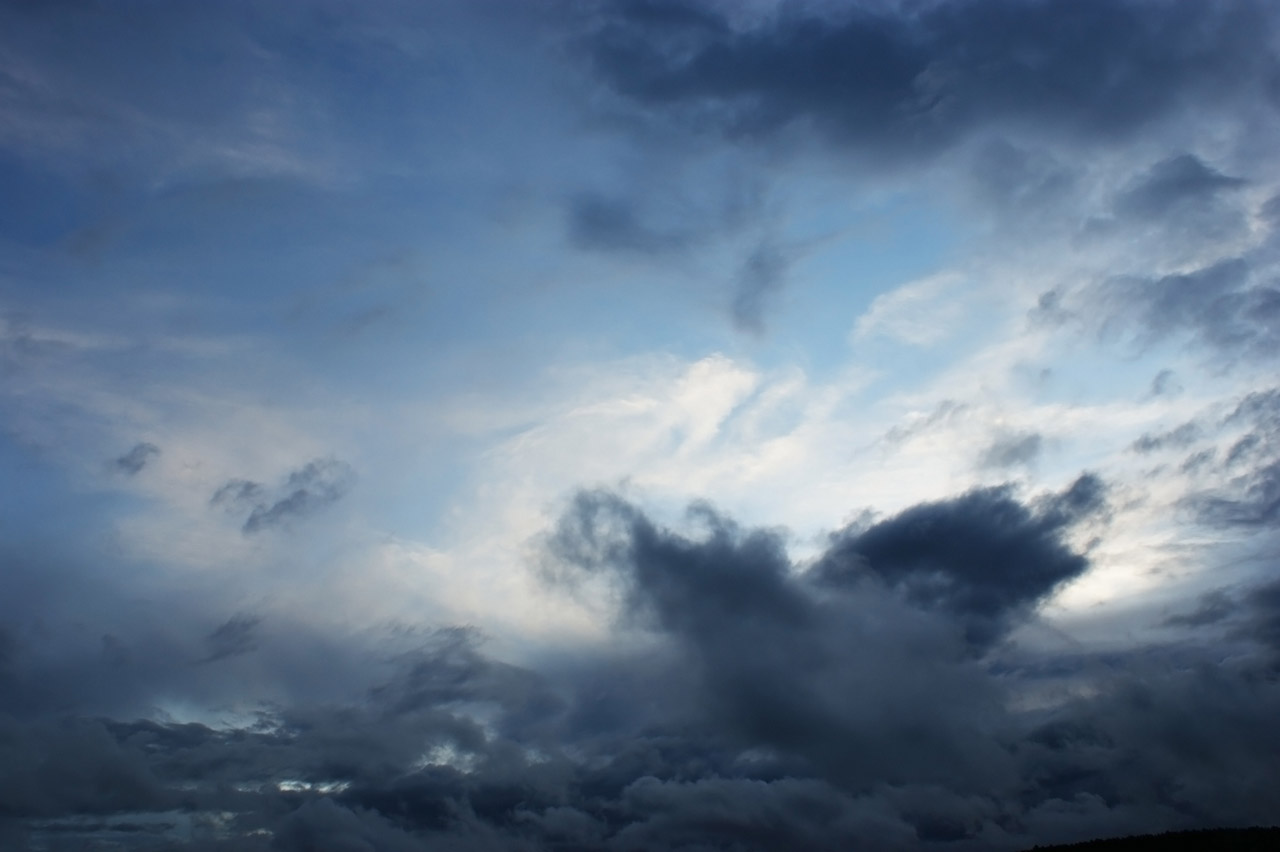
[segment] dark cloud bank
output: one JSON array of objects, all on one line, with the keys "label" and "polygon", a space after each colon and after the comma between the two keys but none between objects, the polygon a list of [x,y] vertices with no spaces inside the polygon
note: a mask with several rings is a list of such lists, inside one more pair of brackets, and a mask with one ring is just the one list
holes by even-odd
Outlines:
[{"label": "dark cloud bank", "polygon": [[[1121,140],[1182,109],[1244,105],[1274,109],[1280,100],[1279,65],[1269,41],[1274,30],[1274,7],[1266,2],[1170,3],[1135,0],[978,0],[912,3],[791,4],[765,20],[744,25],[703,5],[650,0],[607,4],[584,47],[600,77],[617,93],[643,109],[678,120],[691,128],[749,140],[803,123],[839,147],[857,150],[881,160],[918,160],[955,145],[976,130],[1031,130],[1083,140]],[[1211,191],[1234,183],[1188,162],[1175,162],[1155,175],[1160,185],[1131,196],[1134,207],[1159,204],[1164,192]]]},{"label": "dark cloud bank", "polygon": [[[579,850],[1002,849],[1148,831],[1269,823],[1280,808],[1280,682],[1276,587],[1219,595],[1165,625],[1183,636],[1228,625],[1224,638],[1192,650],[1135,651],[1102,659],[1036,657],[1019,651],[1009,636],[1051,592],[1089,567],[1067,540],[1073,528],[1106,519],[1105,488],[1088,474],[1061,492],[1027,500],[1009,488],[981,489],[837,532],[819,559],[794,565],[777,530],[742,528],[704,504],[689,509],[693,533],[676,533],[612,491],[579,493],[543,545],[550,583],[604,583],[615,591],[618,650],[584,650],[521,668],[492,659],[473,629],[449,628],[409,637],[411,646],[364,673],[348,664],[362,639],[326,637],[243,612],[190,637],[171,626],[170,645],[188,648],[189,662],[166,667],[140,642],[132,657],[102,653],[96,671],[50,663],[35,634],[4,633],[0,731],[0,824],[6,849]],[[218,728],[160,720],[100,717],[90,712],[114,675],[146,700],[173,693],[192,670],[210,678],[221,668],[288,665],[307,657],[316,677],[348,690],[275,701],[250,722]],[[253,698],[231,677],[222,682],[222,701]],[[41,693],[36,680],[62,684]]]},{"label": "dark cloud bank", "polygon": [[[1148,342],[1187,335],[1235,357],[1271,358],[1280,350],[1277,329],[1275,202],[1244,191],[1274,175],[1272,139],[1280,110],[1280,62],[1273,47],[1278,18],[1276,4],[1258,0],[1203,3],[1148,0],[956,0],[952,2],[783,4],[767,15],[752,15],[734,5],[632,0],[595,6],[577,46],[601,84],[602,103],[652,133],[691,140],[692,151],[707,142],[794,153],[820,148],[857,171],[908,174],[947,158],[972,176],[980,208],[1007,216],[1016,230],[1036,224],[1088,240],[1158,234],[1175,273],[1153,259],[1150,269],[1111,277],[1069,300],[1069,312]],[[595,248],[669,251],[673,237],[652,225],[643,230],[618,207],[592,219]],[[748,260],[729,308],[738,327],[758,331],[765,321],[761,306],[783,283],[783,274]],[[1074,183],[1100,152],[1131,151],[1130,176],[1112,178],[1111,198],[1082,200]],[[1273,237],[1259,248],[1221,251],[1249,234],[1251,221],[1270,228]],[[1196,146],[1223,155],[1208,129],[1233,140],[1230,171],[1224,171]],[[1068,222],[1075,204],[1102,205]],[[1045,294],[1055,306],[1065,295]],[[1207,260],[1192,249],[1212,249]]]}]

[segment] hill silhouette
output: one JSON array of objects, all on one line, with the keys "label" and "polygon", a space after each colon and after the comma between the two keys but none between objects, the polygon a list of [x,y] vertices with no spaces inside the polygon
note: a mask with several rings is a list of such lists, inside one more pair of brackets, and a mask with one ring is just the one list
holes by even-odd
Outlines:
[{"label": "hill silhouette", "polygon": [[1269,852],[1280,849],[1280,827],[1256,827],[1244,829],[1220,829],[1167,832],[1162,834],[1133,836],[1095,840],[1063,845],[1032,847],[1041,852],[1057,852],[1062,849],[1077,852]]}]

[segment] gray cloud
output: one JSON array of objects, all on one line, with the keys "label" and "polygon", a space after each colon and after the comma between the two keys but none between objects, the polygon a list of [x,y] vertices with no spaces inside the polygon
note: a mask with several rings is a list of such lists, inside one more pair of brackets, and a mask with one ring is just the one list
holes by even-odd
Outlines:
[{"label": "gray cloud", "polygon": [[1220,194],[1244,186],[1247,181],[1224,175],[1211,168],[1193,154],[1183,154],[1157,163],[1119,196],[1116,205],[1118,211],[1124,215],[1155,219],[1169,216],[1193,207],[1201,208],[1212,203]]},{"label": "gray cloud", "polygon": [[[161,720],[0,718],[0,828],[37,846],[62,841],[124,848],[259,849],[743,849],[1012,850],[1103,835],[1264,822],[1275,812],[1280,779],[1273,761],[1280,691],[1267,672],[1275,642],[1269,587],[1247,592],[1227,619],[1261,656],[1234,655],[1224,664],[1211,646],[1184,657],[1127,651],[1104,658],[1037,656],[992,641],[1087,563],[1062,543],[1065,529],[1103,509],[1103,485],[1087,475],[1062,492],[1023,502],[1010,489],[989,489],[908,509],[888,519],[839,533],[811,568],[792,563],[776,530],[743,528],[703,504],[691,508],[692,533],[676,533],[610,491],[585,492],[575,499],[544,544],[564,571],[612,581],[619,592],[618,630],[648,632],[650,641],[545,656],[532,668],[493,660],[475,629],[385,633],[370,647],[369,634],[323,637],[274,619],[270,642],[259,640],[257,618],[240,612],[209,633],[177,632],[178,645],[226,658],[256,645],[254,664],[273,671],[297,654],[343,690],[320,702],[304,691],[279,693],[254,724],[223,728]],[[194,670],[214,678],[219,666],[156,666],[128,688],[174,695]],[[1018,711],[1019,695],[1052,676],[1090,685],[1070,698]],[[231,677],[205,699],[244,702],[253,694]],[[126,626],[119,641],[134,648],[136,665],[156,652]],[[92,693],[107,683],[83,668],[76,688]],[[1175,632],[1209,622],[1194,614],[1166,625]],[[17,667],[45,664],[18,651]]]},{"label": "gray cloud", "polygon": [[1150,392],[1152,396],[1162,396],[1174,394],[1180,391],[1181,387],[1175,374],[1172,370],[1164,369],[1159,372],[1152,380]]},{"label": "gray cloud", "polygon": [[892,427],[884,437],[885,442],[896,445],[903,443],[920,434],[940,425],[947,425],[964,416],[970,407],[966,404],[948,398],[938,403],[928,415],[922,418],[917,418],[908,423]]},{"label": "gray cloud", "polygon": [[731,314],[735,324],[741,330],[757,333],[763,332],[765,310],[771,298],[784,287],[789,266],[788,259],[782,251],[769,245],[760,245],[748,257],[739,274],[737,289],[731,305]]},{"label": "gray cloud", "polygon": [[755,248],[741,249],[747,255],[733,277],[728,316],[738,330],[756,334],[763,332],[766,309],[774,295],[785,287],[788,268],[793,258],[765,233],[768,216],[760,177],[740,174],[731,168],[728,175],[703,176],[696,182],[658,174],[626,191],[610,194],[583,192],[572,195],[566,206],[567,235],[574,248],[600,253],[609,253],[668,263],[689,258],[699,251],[718,246],[731,246],[743,238],[743,232],[750,227]]},{"label": "gray cloud", "polygon": [[210,500],[211,505],[220,505],[235,508],[241,505],[256,505],[264,498],[265,490],[261,484],[243,479],[234,479],[225,483],[216,490]]},{"label": "gray cloud", "polygon": [[1250,287],[1248,264],[1238,259],[1229,259],[1188,274],[1169,275],[1139,283],[1134,296],[1146,303],[1144,321],[1157,335],[1184,328],[1193,329],[1212,345],[1236,349],[1251,346],[1256,349],[1270,349],[1271,320],[1280,306],[1272,289]]},{"label": "gray cloud", "polygon": [[237,613],[210,633],[205,640],[209,653],[201,662],[212,662],[226,658],[250,653],[258,648],[256,632],[262,618],[245,613]]},{"label": "gray cloud", "polygon": [[642,221],[639,212],[633,203],[623,199],[584,194],[574,197],[568,208],[569,235],[572,241],[579,248],[608,251],[627,251],[642,254],[665,254],[680,251],[688,247],[696,235],[679,229],[661,230]]},{"label": "gray cloud", "polygon": [[1203,594],[1196,607],[1191,611],[1170,616],[1163,621],[1164,626],[1177,627],[1199,627],[1219,623],[1229,618],[1238,610],[1238,603],[1226,592],[1220,589]]},{"label": "gray cloud", "polygon": [[1146,454],[1167,448],[1183,449],[1195,443],[1202,435],[1202,430],[1198,423],[1188,422],[1166,432],[1160,433],[1146,433],[1135,440],[1131,447],[1135,452]]},{"label": "gray cloud", "polygon": [[1247,619],[1237,634],[1248,638],[1264,647],[1270,654],[1272,672],[1280,672],[1280,581],[1273,580],[1249,590],[1244,600],[1248,613]]},{"label": "gray cloud", "polygon": [[267,529],[284,526],[293,521],[305,518],[342,499],[354,484],[355,472],[348,463],[335,459],[315,459],[291,474],[280,487],[270,493],[262,484],[242,479],[233,479],[218,488],[211,497],[210,505],[221,506],[232,512],[249,511],[242,530],[248,535]]},{"label": "gray cloud", "polygon": [[991,469],[1001,469],[1031,464],[1038,458],[1042,450],[1043,440],[1038,433],[1027,433],[1001,436],[982,452],[979,462],[980,466]]},{"label": "gray cloud", "polygon": [[1280,437],[1280,390],[1273,388],[1247,394],[1218,426],[1219,433],[1233,437],[1224,458],[1217,466],[1217,471],[1226,477],[1226,481],[1215,487],[1191,494],[1184,501],[1201,522],[1214,526],[1249,528],[1265,528],[1274,525],[1280,517],[1280,456],[1277,452],[1277,441]]},{"label": "gray cloud", "polygon": [[166,810],[179,804],[180,795],[165,786],[140,750],[116,739],[102,722],[87,719],[51,720],[25,724],[0,716],[0,804],[0,818],[54,817],[75,814],[105,814],[136,811]]},{"label": "gray cloud", "polygon": [[117,469],[131,476],[140,472],[154,456],[159,455],[160,450],[156,445],[149,442],[139,442],[130,451],[114,460],[114,464]]},{"label": "gray cloud", "polygon": [[[615,3],[604,14],[584,46],[601,80],[621,97],[640,106],[740,139],[751,139],[806,121],[833,143],[887,160],[919,159],[958,143],[975,127],[1003,125],[1092,140],[1121,138],[1193,101],[1209,107],[1267,97],[1278,67],[1266,40],[1273,29],[1273,9],[1263,2],[1157,5],[1115,0],[1023,2],[991,0],[914,8],[850,6],[831,12],[787,10],[743,28],[694,3]],[[1205,178],[1182,162],[1153,177],[1152,196],[1204,187]]]},{"label": "gray cloud", "polygon": [[816,570],[827,584],[849,584],[869,574],[902,591],[918,606],[950,613],[962,624],[967,641],[980,650],[1000,637],[1013,619],[1064,582],[1084,572],[1088,562],[1062,544],[1061,535],[1071,523],[1104,509],[1103,486],[1095,476],[1085,475],[1062,494],[1045,501],[1035,511],[1018,502],[1008,488],[979,489],[950,501],[920,505],[863,530],[852,530],[839,536]]},{"label": "gray cloud", "polygon": [[1227,487],[1211,493],[1196,495],[1189,500],[1201,521],[1216,526],[1255,527],[1270,527],[1280,520],[1280,460],[1276,460],[1233,479]]},{"label": "gray cloud", "polygon": [[[612,633],[591,647],[527,647],[522,666],[494,657],[475,628],[346,625],[347,601],[321,601],[339,614],[312,624],[265,598],[244,603],[240,572],[160,572],[99,544],[57,559],[45,543],[0,549],[0,848],[368,850],[1013,850],[1108,835],[1273,821],[1280,808],[1279,594],[1274,583],[1205,597],[1164,620],[1159,644],[1123,651],[1065,653],[1017,645],[1056,590],[1090,570],[1074,535],[1107,513],[1106,487],[1088,474],[1060,492],[1037,497],[1007,486],[981,489],[866,519],[835,533],[811,562],[791,559],[784,531],[744,526],[700,503],[678,529],[611,491],[578,494],[544,542],[547,574],[604,584],[618,595]],[[1276,104],[1275,11],[1266,1],[1180,4],[1114,0],[968,0],[958,3],[787,5],[751,24],[737,5],[626,1],[584,11],[598,24],[583,43],[611,103],[659,126],[766,148],[815,133],[848,161],[915,167],[950,149],[967,157],[984,200],[1020,212],[1046,209],[1087,177],[1065,151],[1090,152],[1191,111],[1198,126],[1214,127],[1215,111]],[[350,26],[322,11],[300,32],[269,16],[219,32],[194,61],[227,65],[233,84],[211,114],[214,89],[189,69],[151,95],[163,109],[123,110],[157,62],[121,79],[95,73],[111,56],[67,47],[125,43],[154,58],[154,45],[196,44],[211,31],[202,12],[177,34],[140,16],[93,13],[75,38],[47,42],[78,64],[49,84],[71,120],[18,145],[20,155],[60,138],[92,140],[107,153],[90,157],[172,183],[307,164],[309,146],[354,113],[322,95],[331,88],[379,113],[403,99],[396,80],[425,78],[408,56],[423,47],[378,5]],[[1266,255],[1270,247],[1214,260],[1155,263],[1088,294],[1099,314],[1158,339],[1187,337],[1233,353],[1260,355],[1275,345],[1276,294]],[[758,330],[787,277],[786,230],[763,236],[712,202],[663,207],[655,200],[684,177],[662,179],[660,190],[570,195],[565,212],[569,240],[580,249],[664,260],[736,235],[747,248],[730,308],[740,328]],[[1261,172],[1144,139],[1145,160],[1098,194],[1104,219],[1168,243],[1205,225],[1210,237],[1280,224],[1280,199],[1252,211]],[[1142,436],[1134,450],[1190,452],[1202,440],[1220,445],[1192,456],[1212,488],[1189,502],[1201,523],[1251,530],[1275,525],[1280,391],[1250,395],[1224,423]],[[316,548],[260,538],[318,516],[348,496],[356,474],[346,462],[320,458],[279,479],[230,479],[209,496],[249,536],[243,547],[302,563]],[[193,150],[133,155],[142,128],[164,149],[245,113],[264,133],[315,112],[278,145],[245,132],[209,136],[208,167]],[[503,69],[453,64],[456,38],[431,33],[431,94]],[[213,238],[210,246],[245,245],[235,276],[258,299],[258,247],[275,256],[279,232],[243,221],[266,242]],[[995,436],[982,461],[996,471],[1036,459],[1039,435]],[[35,73],[0,81],[21,120],[49,104]],[[965,403],[953,400],[885,437],[898,443],[964,416]],[[331,307],[360,326],[397,301],[378,295]],[[266,575],[267,589],[301,609],[328,587],[292,599],[294,577],[283,567]],[[396,58],[394,65],[322,60],[337,45]],[[382,133],[421,151],[414,116]],[[1043,304],[1044,317],[1076,309],[1061,292]],[[414,174],[387,144],[388,175]],[[18,335],[17,350],[70,346]],[[509,176],[466,167],[464,175],[499,184]],[[357,178],[356,208],[376,201]],[[221,214],[240,222],[244,196]],[[292,200],[263,222],[291,217]]]},{"label": "gray cloud", "polygon": [[[887,167],[914,168],[954,151],[964,158],[981,215],[1001,217],[1003,234],[1076,232],[1070,251],[1092,240],[1160,244],[1134,273],[1113,277],[1075,300],[1061,293],[1040,312],[1044,318],[1103,318],[1106,330],[1133,329],[1148,343],[1184,333],[1233,357],[1274,357],[1280,293],[1274,285],[1274,250],[1221,250],[1224,245],[1250,243],[1256,220],[1275,226],[1275,201],[1257,211],[1254,187],[1272,172],[1259,153],[1266,145],[1242,141],[1280,104],[1280,65],[1269,45],[1280,21],[1272,4],[1254,0],[1206,4],[1153,4],[1132,0],[972,0],[963,3],[792,5],[754,17],[711,4],[618,2],[596,11],[580,46],[611,104],[668,133],[673,129],[771,151],[796,149],[816,137],[844,159],[882,174]],[[1109,176],[1102,194],[1094,186],[1089,146],[1116,151],[1141,135],[1168,143],[1126,179]],[[759,325],[756,292],[769,292],[778,276],[759,276],[749,264],[732,312],[740,328]],[[1229,157],[1218,149],[1198,150],[1173,130],[1189,117],[1199,126],[1225,125],[1238,143]]]}]

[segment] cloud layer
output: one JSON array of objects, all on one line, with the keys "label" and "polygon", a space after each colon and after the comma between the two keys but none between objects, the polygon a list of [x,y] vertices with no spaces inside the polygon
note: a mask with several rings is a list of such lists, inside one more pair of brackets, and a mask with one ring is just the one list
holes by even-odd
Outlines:
[{"label": "cloud layer", "polygon": [[[1277,807],[1274,716],[1280,697],[1275,677],[1274,584],[1169,624],[1192,631],[1228,619],[1235,624],[1232,656],[1212,658],[1180,644],[1129,654],[1038,659],[1007,639],[1054,587],[1088,566],[1061,535],[1103,507],[1101,485],[1086,475],[1065,491],[1028,501],[1008,489],[977,491],[840,532],[811,565],[793,565],[776,530],[742,528],[704,504],[691,506],[686,534],[666,528],[614,492],[581,492],[543,542],[547,575],[562,586],[601,581],[613,591],[617,633],[644,640],[519,667],[491,659],[474,630],[454,629],[381,638],[380,677],[335,668],[346,695],[331,704],[287,699],[246,726],[75,718],[55,723],[32,707],[5,721],[4,817],[13,838],[74,837],[88,846],[126,840],[150,849],[139,821],[158,820],[156,845],[187,836],[200,848],[546,849],[737,848],[1012,849],[1103,834],[1265,822]],[[202,667],[305,653],[325,654],[314,639],[239,613],[204,636]],[[28,677],[40,658],[19,647],[6,658],[8,677]],[[153,668],[148,688],[162,692],[174,673]]]},{"label": "cloud layer", "polygon": [[167,850],[1003,850],[1141,832],[1271,823],[1280,809],[1280,590],[1276,568],[1280,503],[1280,158],[1280,13],[1267,0],[939,0],[841,3],[708,0],[453,4],[171,4],[3,3],[0,7],[0,376],[0,845],[6,849]]}]

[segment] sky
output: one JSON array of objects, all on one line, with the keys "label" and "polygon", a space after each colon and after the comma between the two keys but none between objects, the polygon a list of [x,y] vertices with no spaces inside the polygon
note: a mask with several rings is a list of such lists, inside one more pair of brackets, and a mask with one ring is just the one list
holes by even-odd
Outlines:
[{"label": "sky", "polygon": [[1007,850],[1143,832],[1272,824],[1280,806],[1280,7],[1266,0],[480,0],[476,2],[4,0],[0,19],[0,845],[13,850],[458,850]]}]

